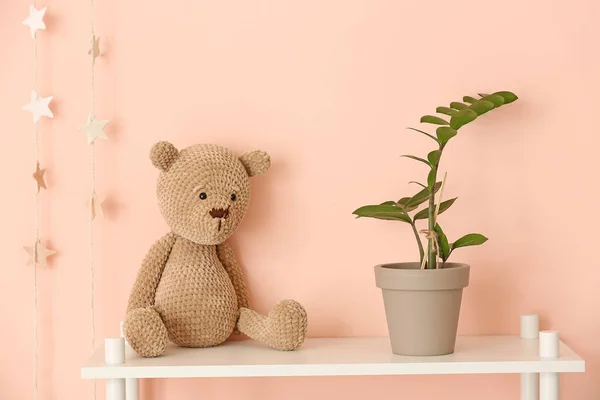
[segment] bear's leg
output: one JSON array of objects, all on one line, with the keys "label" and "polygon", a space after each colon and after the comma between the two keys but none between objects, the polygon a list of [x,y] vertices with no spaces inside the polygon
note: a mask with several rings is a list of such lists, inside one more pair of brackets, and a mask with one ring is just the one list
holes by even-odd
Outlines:
[{"label": "bear's leg", "polygon": [[144,357],[154,357],[162,355],[166,349],[168,341],[168,335],[167,330],[160,316],[153,307],[148,307],[144,308],[138,308],[131,311],[126,315],[123,328],[126,340],[136,353]]},{"label": "bear's leg", "polygon": [[307,328],[307,315],[305,310],[298,302],[291,300],[283,300],[277,304],[269,313],[267,317],[263,316],[252,310],[245,308],[241,309],[238,323],[238,327],[240,331],[253,339],[264,343],[276,349],[289,351],[298,349],[302,344],[306,336]]}]

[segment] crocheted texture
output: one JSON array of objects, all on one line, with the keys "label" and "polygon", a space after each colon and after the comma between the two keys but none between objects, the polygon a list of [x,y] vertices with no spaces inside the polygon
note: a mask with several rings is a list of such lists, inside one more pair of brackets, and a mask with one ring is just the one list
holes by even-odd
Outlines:
[{"label": "crocheted texture", "polygon": [[158,168],[164,171],[168,170],[171,165],[176,159],[178,156],[178,151],[175,146],[168,142],[162,141],[164,142],[159,142],[152,147],[150,156],[152,163]]},{"label": "crocheted texture", "polygon": [[177,238],[174,233],[168,233],[160,239],[151,247],[143,261],[130,295],[130,297],[127,309],[127,313],[135,309],[149,307],[154,305],[155,294],[165,265],[169,257],[172,248]]},{"label": "crocheted texture", "polygon": [[157,289],[155,301],[156,309],[162,318],[172,341],[179,345],[189,347],[208,347],[217,345],[225,341],[233,331],[239,314],[235,290],[233,285],[217,256],[216,246],[199,245],[183,238],[175,243]]},{"label": "crocheted texture", "polygon": [[302,344],[306,336],[307,328],[307,317],[306,312],[302,306],[297,302],[293,300],[283,300],[277,304],[269,313],[268,317],[263,316],[250,309],[242,308],[238,326],[241,332],[256,340],[260,341],[276,349],[289,351],[298,349]]},{"label": "crocheted texture", "polygon": [[166,349],[168,341],[168,332],[159,314],[151,307],[134,309],[128,314],[124,324],[124,332],[131,347],[139,354],[145,357],[154,357],[163,354]]},{"label": "crocheted texture", "polygon": [[[177,160],[172,163],[166,171],[161,172],[158,179],[157,190],[159,209],[173,232],[195,243],[210,245],[222,244],[234,231],[241,221],[247,209],[250,196],[250,187],[249,176],[244,165],[231,151],[215,145],[195,145],[180,151]],[[153,147],[168,148],[161,142]],[[260,161],[260,157],[247,157],[251,160]],[[214,218],[213,214],[222,214],[223,218]],[[249,167],[257,170],[261,167]]]},{"label": "crocheted texture", "polygon": [[124,326],[124,334],[135,352],[147,358],[164,354],[168,339],[181,346],[194,347],[210,347],[222,343],[233,333],[239,331],[274,348],[282,350],[295,350],[302,344],[306,335],[307,319],[305,309],[298,303],[289,299],[278,303],[266,318],[249,309],[248,293],[241,269],[232,250],[225,242],[241,222],[249,204],[250,192],[249,177],[268,170],[270,163],[268,154],[261,151],[248,152],[238,159],[230,150],[214,145],[195,145],[179,151],[169,142],[159,142],[151,150],[151,160],[160,171],[157,187],[159,208],[172,231],[154,244],[145,257],[130,295]]},{"label": "crocheted texture", "polygon": [[[242,271],[235,258],[233,251],[227,243],[223,243],[217,246],[217,254],[233,285],[237,298],[237,304],[238,308],[249,308],[249,298],[248,291],[243,278]],[[237,327],[233,331],[234,336],[241,333]]]},{"label": "crocheted texture", "polygon": [[262,151],[252,151],[244,154],[240,156],[240,160],[244,166],[249,176],[253,176],[264,173],[270,166],[270,156],[266,152]]}]

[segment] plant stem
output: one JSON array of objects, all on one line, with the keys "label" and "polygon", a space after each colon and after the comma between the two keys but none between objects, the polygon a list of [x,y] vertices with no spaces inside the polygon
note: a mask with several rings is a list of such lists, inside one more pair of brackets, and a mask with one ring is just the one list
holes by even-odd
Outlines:
[{"label": "plant stem", "polygon": [[419,234],[414,221],[411,223],[412,229],[414,234],[418,245],[420,257],[419,263],[421,264],[423,262],[424,254],[424,250]]},{"label": "plant stem", "polygon": [[[434,190],[437,178],[437,165],[433,167],[434,180],[433,178],[433,186],[431,189],[429,197],[428,220],[428,230],[432,233],[435,229],[435,223],[434,219],[435,209],[435,190]],[[432,235],[429,235],[428,244],[428,249],[427,262],[426,269],[435,269],[437,266],[437,256],[436,254]]]}]

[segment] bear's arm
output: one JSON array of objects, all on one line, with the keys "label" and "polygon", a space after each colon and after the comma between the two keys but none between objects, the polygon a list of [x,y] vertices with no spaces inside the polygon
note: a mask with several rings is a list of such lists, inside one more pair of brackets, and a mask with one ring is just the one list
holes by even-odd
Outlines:
[{"label": "bear's arm", "polygon": [[248,290],[245,284],[240,266],[237,262],[233,251],[227,243],[223,243],[217,246],[217,251],[218,257],[228,274],[233,284],[237,296],[238,304],[238,308],[249,308]]},{"label": "bear's arm", "polygon": [[127,308],[127,313],[132,310],[146,307],[153,306],[155,301],[155,293],[162,275],[163,270],[171,252],[171,250],[176,240],[177,236],[172,232],[167,234],[154,243],[146,255],[143,261],[130,295]]}]

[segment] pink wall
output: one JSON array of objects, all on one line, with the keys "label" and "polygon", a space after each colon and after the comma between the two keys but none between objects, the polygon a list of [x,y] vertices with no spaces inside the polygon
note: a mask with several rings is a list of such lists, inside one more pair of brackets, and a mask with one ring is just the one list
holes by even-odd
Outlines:
[{"label": "pink wall", "polygon": [[[267,174],[255,179],[253,205],[234,241],[259,310],[266,311],[279,299],[293,296],[309,310],[311,336],[362,336],[387,334],[383,306],[371,270],[377,262],[415,260],[412,236],[404,225],[352,218],[351,211],[358,206],[410,194],[409,179],[424,179],[423,167],[397,157],[404,153],[423,154],[430,145],[428,140],[403,129],[437,106],[478,91],[514,90],[521,100],[466,127],[448,149],[443,168],[449,171],[447,196],[460,196],[452,210],[443,216],[446,232],[453,237],[471,230],[485,233],[491,240],[483,247],[457,252],[453,260],[472,263],[472,282],[465,294],[460,333],[517,333],[519,313],[538,312],[544,328],[558,329],[566,342],[587,359],[588,373],[563,376],[561,390],[567,399],[597,400],[600,368],[599,265],[596,257],[598,229],[597,151],[600,141],[595,125],[600,89],[599,2],[595,0],[415,1],[172,1],[168,2],[96,0],[97,28],[105,53],[97,65],[97,114],[112,121],[106,130],[111,140],[96,142],[98,190],[111,196],[107,219],[96,222],[96,286],[97,338],[117,334],[131,284],[145,251],[167,228],[157,210],[154,192],[156,172],[146,156],[153,142],[167,139],[181,147],[200,142],[217,142],[240,152],[257,148],[267,150],[275,163]],[[40,399],[72,400],[90,398],[91,383],[79,380],[79,366],[90,354],[86,197],[89,191],[89,153],[84,134],[76,130],[86,119],[89,99],[88,72],[89,4],[80,0],[46,0],[48,30],[40,35],[40,94],[54,96],[55,120],[40,123],[49,190],[42,193],[42,233],[59,252],[48,270],[39,269]],[[32,275],[21,247],[33,239],[33,148],[31,116],[19,108],[28,101],[32,82],[32,40],[21,22],[27,14],[28,1],[5,0],[0,3],[0,107],[3,193],[0,211],[4,279],[0,280],[1,340],[0,399],[32,399]],[[176,380],[143,383],[147,399],[290,399],[363,398],[478,399],[499,400],[518,396],[518,376],[404,377]]]}]

